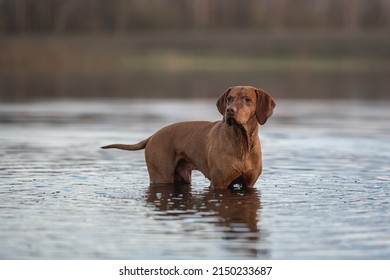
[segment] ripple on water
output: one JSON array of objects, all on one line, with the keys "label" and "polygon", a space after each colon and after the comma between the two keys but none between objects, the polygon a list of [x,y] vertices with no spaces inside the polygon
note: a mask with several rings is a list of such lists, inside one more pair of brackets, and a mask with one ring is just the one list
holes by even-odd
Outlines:
[{"label": "ripple on water", "polygon": [[[370,103],[278,102],[278,110],[260,131],[262,141],[264,170],[253,191],[211,190],[207,179],[198,172],[193,173],[193,187],[150,187],[143,152],[103,151],[98,148],[104,144],[115,142],[132,143],[143,139],[170,122],[203,118],[213,120],[220,117],[212,102],[194,102],[178,101],[173,103],[148,101],[152,107],[145,107],[141,101],[120,102],[70,103],[34,103],[21,106],[0,104],[0,110],[15,121],[0,124],[0,240],[0,259],[264,259],[390,259],[389,198],[390,149],[388,145],[390,116],[386,106],[375,106]],[[86,111],[89,117],[80,117]],[[21,118],[23,114],[32,119]]]}]

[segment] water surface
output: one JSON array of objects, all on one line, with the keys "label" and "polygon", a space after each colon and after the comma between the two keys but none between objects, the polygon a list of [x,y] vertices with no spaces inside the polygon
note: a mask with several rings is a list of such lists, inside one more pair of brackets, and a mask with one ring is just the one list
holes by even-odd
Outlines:
[{"label": "water surface", "polygon": [[212,190],[202,174],[195,172],[192,186],[174,187],[150,187],[142,151],[130,152],[115,150],[99,150],[100,146],[116,142],[131,143],[144,139],[161,127],[174,122],[189,120],[216,120],[220,118],[213,100],[127,100],[113,101],[98,100],[94,101],[64,101],[6,104],[0,104],[0,259],[390,259],[390,145],[390,103],[349,101],[298,101],[278,100],[274,115],[260,130],[263,152],[264,170],[253,190]]}]

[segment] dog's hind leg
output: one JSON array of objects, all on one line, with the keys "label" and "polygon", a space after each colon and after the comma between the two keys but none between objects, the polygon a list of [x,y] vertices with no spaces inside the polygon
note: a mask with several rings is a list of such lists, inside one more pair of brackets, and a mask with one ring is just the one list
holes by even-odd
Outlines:
[{"label": "dog's hind leg", "polygon": [[174,174],[174,182],[178,184],[191,184],[191,180],[192,170],[191,166],[186,160],[182,159],[180,159],[177,163]]}]

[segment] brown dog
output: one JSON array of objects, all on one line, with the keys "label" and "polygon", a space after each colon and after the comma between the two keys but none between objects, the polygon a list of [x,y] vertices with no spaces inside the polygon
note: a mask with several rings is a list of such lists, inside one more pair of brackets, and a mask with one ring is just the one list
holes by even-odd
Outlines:
[{"label": "brown dog", "polygon": [[115,144],[102,147],[103,149],[116,148],[131,151],[145,149],[145,156],[151,184],[191,184],[191,170],[200,170],[211,182],[211,187],[224,188],[239,184],[245,187],[252,187],[262,172],[262,156],[258,130],[259,124],[263,125],[272,114],[275,104],[273,98],[263,90],[248,86],[236,86],[228,89],[218,100],[216,105],[223,117],[222,121],[213,122],[201,121],[177,123],[163,128],[147,139],[133,145]]}]

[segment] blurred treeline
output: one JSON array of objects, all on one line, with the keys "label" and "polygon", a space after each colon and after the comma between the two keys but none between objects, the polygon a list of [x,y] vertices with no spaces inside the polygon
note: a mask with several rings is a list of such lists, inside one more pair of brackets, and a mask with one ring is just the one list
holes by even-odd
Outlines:
[{"label": "blurred treeline", "polygon": [[216,98],[230,85],[244,84],[262,87],[278,98],[341,98],[390,99],[390,0],[171,0],[0,0],[0,101],[20,101],[44,98],[125,98],[129,97],[158,98]]},{"label": "blurred treeline", "polygon": [[24,33],[28,32],[39,33],[99,32],[123,32],[144,29],[208,29],[212,28],[221,29],[233,28],[238,29],[249,28],[277,29],[311,27],[333,29],[357,30],[369,28],[375,28],[390,29],[390,0],[384,0],[280,0],[135,0],[0,0],[0,32],[7,33]]}]

